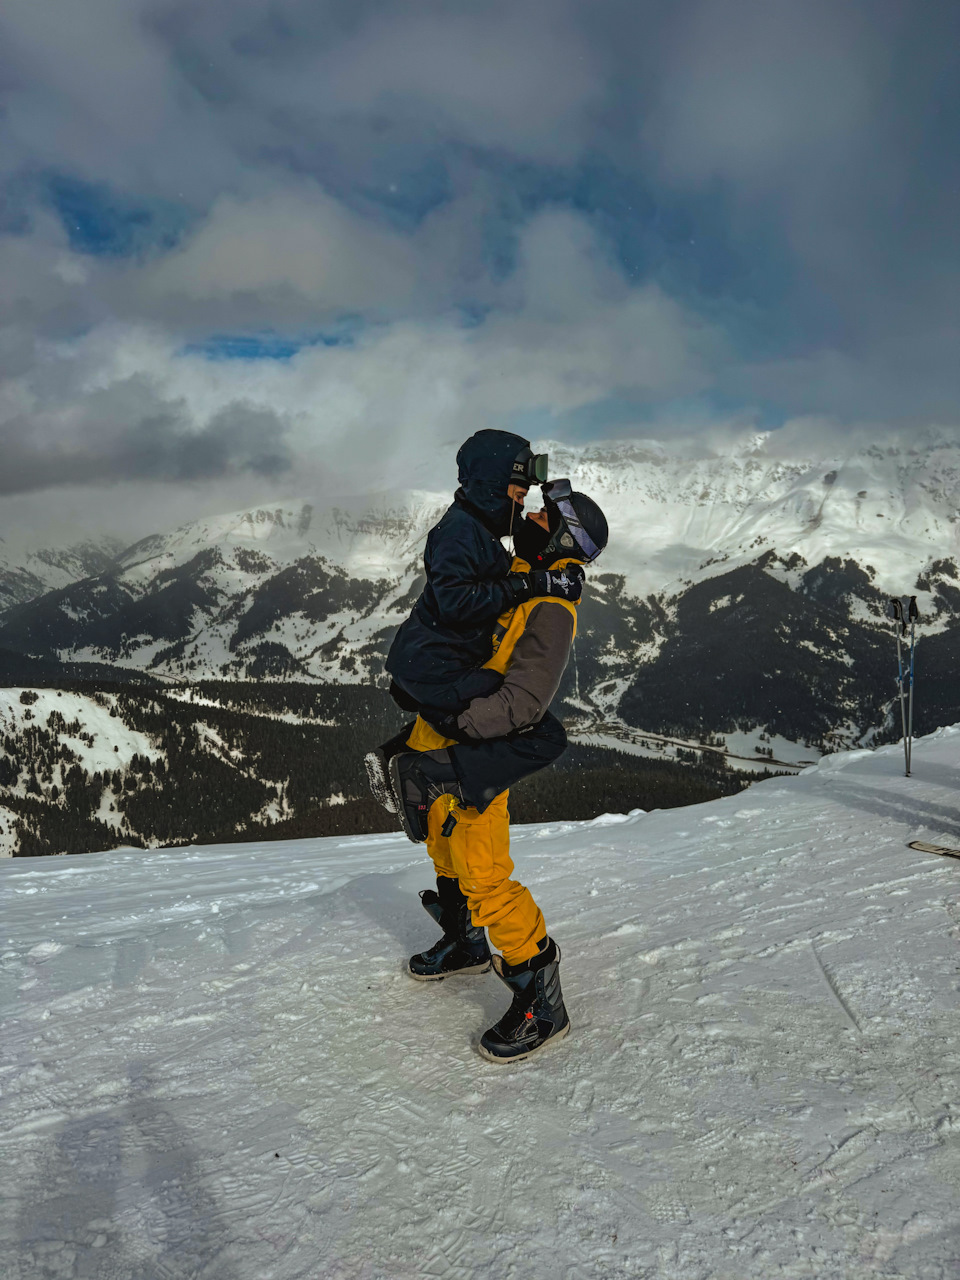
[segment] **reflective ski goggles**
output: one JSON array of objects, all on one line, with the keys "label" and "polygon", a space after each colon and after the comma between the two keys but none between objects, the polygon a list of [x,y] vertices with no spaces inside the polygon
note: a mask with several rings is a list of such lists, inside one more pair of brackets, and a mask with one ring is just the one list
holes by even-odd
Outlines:
[{"label": "reflective ski goggles", "polygon": [[[581,523],[572,502],[572,487],[569,479],[563,478],[542,484],[542,492],[545,499],[553,503],[559,511],[568,532],[575,542],[580,553],[587,562],[591,562],[599,556],[601,550],[596,545]],[[560,546],[563,541],[562,531],[558,531],[560,535]]]},{"label": "reflective ski goggles", "polygon": [[528,485],[537,484],[542,484],[547,480],[548,470],[548,454],[536,454],[527,446],[517,455],[512,468],[512,477],[514,482]]}]

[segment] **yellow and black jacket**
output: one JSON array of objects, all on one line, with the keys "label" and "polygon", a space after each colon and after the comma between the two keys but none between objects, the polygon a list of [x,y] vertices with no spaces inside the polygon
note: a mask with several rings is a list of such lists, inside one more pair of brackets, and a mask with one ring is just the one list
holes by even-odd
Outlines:
[{"label": "yellow and black jacket", "polygon": [[[499,738],[540,720],[556,693],[569,658],[577,628],[577,605],[561,598],[539,597],[514,607],[499,617],[493,639],[493,655],[483,666],[504,675],[503,685],[489,696],[474,699],[456,721],[465,738],[480,739]],[[526,572],[530,567],[525,561],[515,557],[510,572]],[[581,562],[572,558],[559,561],[553,568]]]}]

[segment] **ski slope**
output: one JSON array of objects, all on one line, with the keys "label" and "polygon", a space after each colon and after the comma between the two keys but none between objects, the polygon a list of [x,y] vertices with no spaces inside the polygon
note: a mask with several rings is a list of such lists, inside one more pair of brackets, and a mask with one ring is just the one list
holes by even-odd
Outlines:
[{"label": "ski slope", "polygon": [[402,973],[403,958],[435,936],[414,892],[430,882],[421,852],[396,835],[10,861],[0,866],[3,899],[3,1276],[15,1280],[60,1276],[131,1280],[411,1280],[422,1277],[667,1277],[671,1280],[944,1279],[960,1275],[960,1022],[957,995],[960,862],[908,850],[910,838],[960,845],[960,726],[917,742],[912,779],[904,779],[899,747],[827,757],[814,768],[699,807],[517,829],[517,872],[534,888],[560,946],[573,1034],[528,1063],[502,1068],[480,1060],[472,1044],[507,1005],[496,976],[419,985]]}]

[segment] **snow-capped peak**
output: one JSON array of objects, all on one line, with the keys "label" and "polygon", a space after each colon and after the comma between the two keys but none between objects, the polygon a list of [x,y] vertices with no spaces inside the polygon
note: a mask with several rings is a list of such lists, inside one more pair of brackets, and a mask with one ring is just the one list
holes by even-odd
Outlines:
[{"label": "snow-capped peak", "polygon": [[302,500],[293,500],[274,505],[265,505],[189,522],[166,534],[152,535],[132,545],[118,559],[124,569],[160,557],[181,561],[189,558],[198,551],[219,544],[263,547],[267,543],[272,551],[278,545],[306,547],[313,514],[312,504]]},{"label": "snow-capped peak", "polygon": [[569,474],[575,486],[593,495],[606,511],[612,535],[602,566],[620,572],[638,594],[668,589],[773,549],[785,559],[797,552],[811,566],[830,556],[850,557],[875,571],[877,586],[896,594],[908,589],[925,566],[938,557],[960,557],[960,439],[939,431],[912,443],[853,442],[848,449],[812,454],[799,438],[772,432],[759,432],[726,445],[690,438],[667,442],[634,441],[576,447],[538,441],[538,447],[550,453],[552,474]]}]

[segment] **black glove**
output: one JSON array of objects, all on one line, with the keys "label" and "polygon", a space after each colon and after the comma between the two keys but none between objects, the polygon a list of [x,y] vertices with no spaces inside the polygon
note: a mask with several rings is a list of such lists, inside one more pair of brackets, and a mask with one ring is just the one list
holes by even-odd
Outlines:
[{"label": "black glove", "polygon": [[506,576],[514,592],[517,604],[541,596],[550,596],[575,602],[580,600],[585,575],[582,566],[574,564],[561,569],[541,570],[524,573],[511,573]]},{"label": "black glove", "polygon": [[443,737],[452,739],[457,742],[464,742],[469,741],[469,737],[459,728],[457,714],[441,717],[433,716],[428,721],[431,727]]}]

